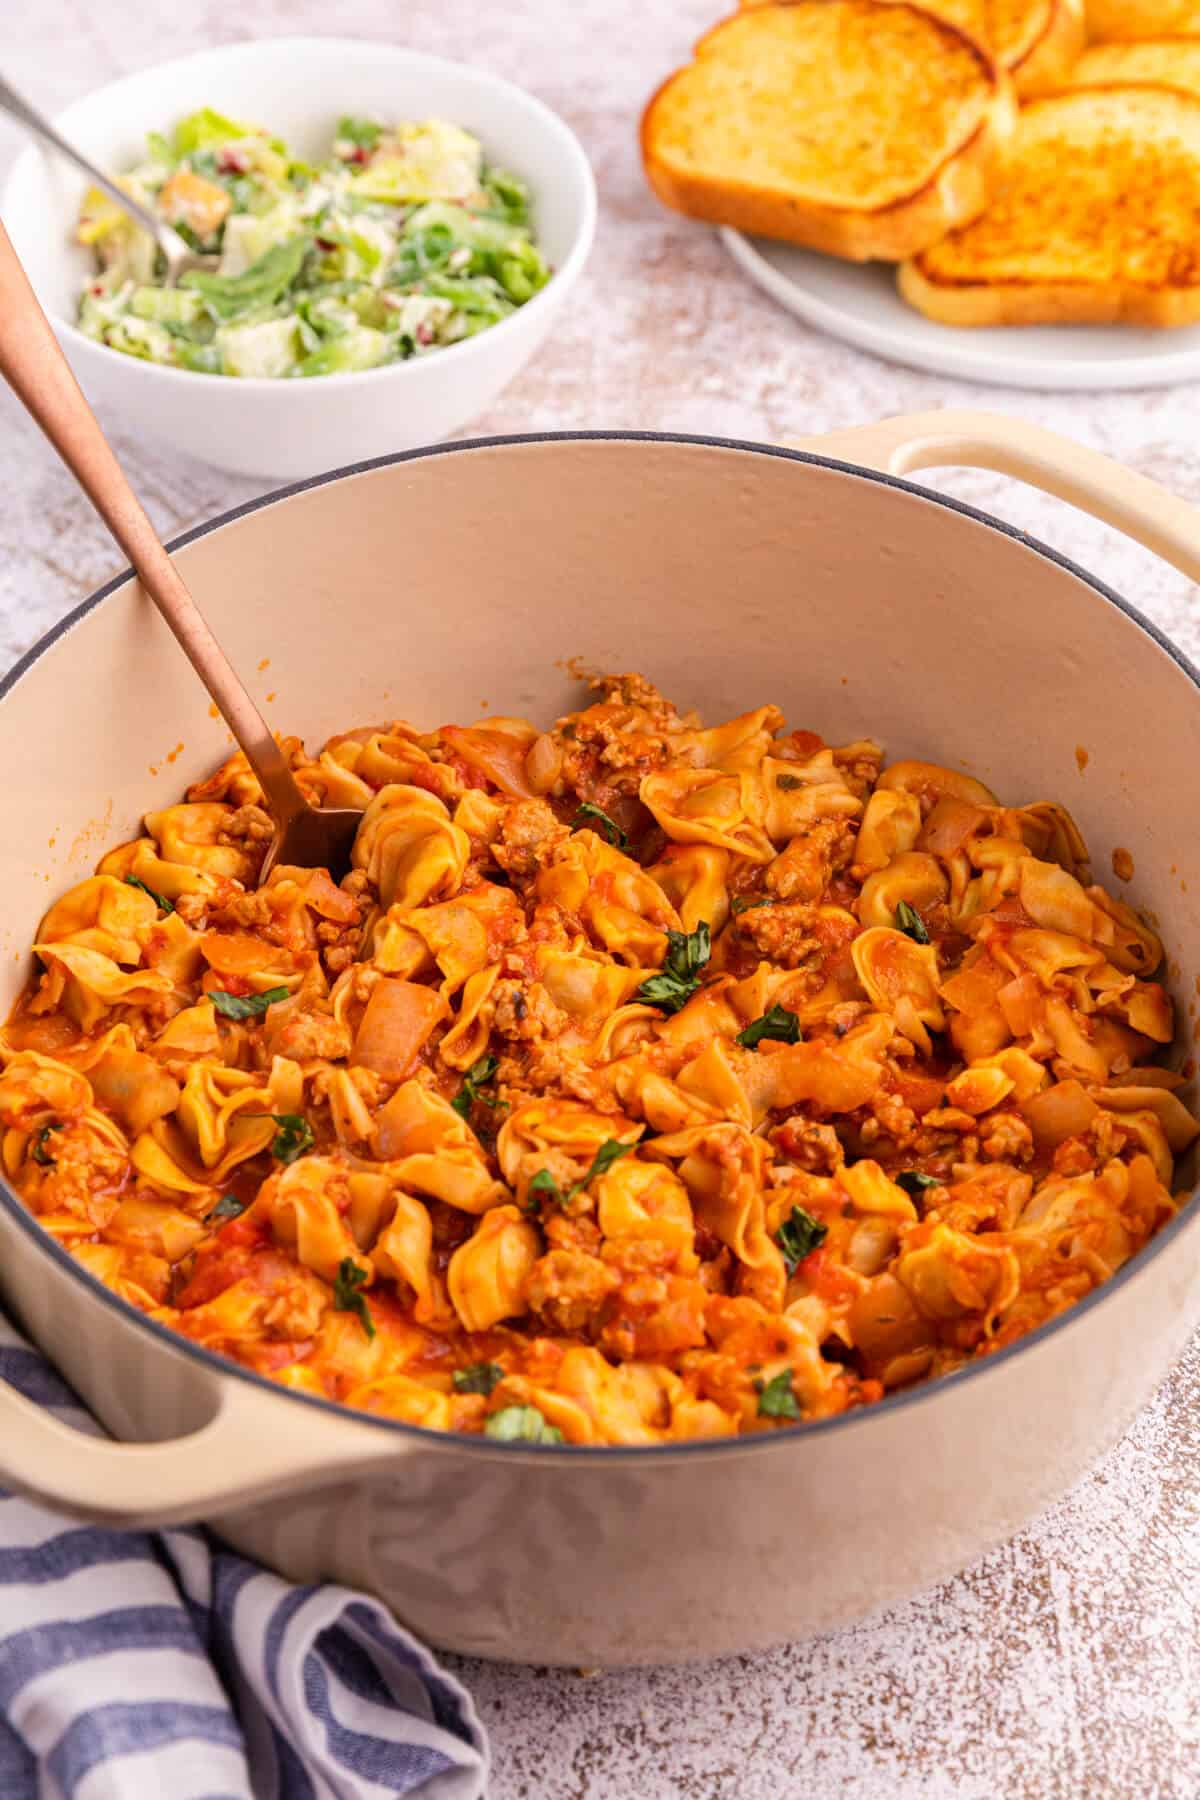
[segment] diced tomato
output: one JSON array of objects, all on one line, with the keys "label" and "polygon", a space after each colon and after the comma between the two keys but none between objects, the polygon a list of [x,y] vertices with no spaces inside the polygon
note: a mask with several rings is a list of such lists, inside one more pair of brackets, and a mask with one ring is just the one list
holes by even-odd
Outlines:
[{"label": "diced tomato", "polygon": [[419,763],[405,773],[405,780],[407,784],[435,794],[440,798],[446,786],[444,777],[439,773],[448,765],[428,763]]},{"label": "diced tomato", "polygon": [[825,747],[825,741],[821,735],[806,729],[796,729],[782,742],[786,745],[793,746],[799,758],[808,759]]},{"label": "diced tomato", "polygon": [[456,755],[447,756],[443,766],[452,769],[465,788],[486,791],[489,785],[487,778],[479,769],[473,767],[462,758]]},{"label": "diced tomato", "polygon": [[834,1306],[853,1299],[858,1291],[852,1278],[822,1249],[818,1247],[798,1264],[798,1271],[807,1282],[813,1292]]},{"label": "diced tomato", "polygon": [[264,1222],[259,1218],[244,1214],[226,1222],[217,1235],[219,1241],[225,1248],[259,1248],[270,1241],[270,1233]]},{"label": "diced tomato", "polygon": [[205,972],[201,982],[201,992],[206,993],[214,989],[239,996],[246,996],[252,992],[251,982],[245,977],[210,969]]},{"label": "diced tomato", "polygon": [[235,1247],[226,1255],[219,1250],[198,1260],[193,1275],[177,1298],[176,1305],[182,1311],[207,1304],[249,1273],[251,1258],[249,1251]]}]

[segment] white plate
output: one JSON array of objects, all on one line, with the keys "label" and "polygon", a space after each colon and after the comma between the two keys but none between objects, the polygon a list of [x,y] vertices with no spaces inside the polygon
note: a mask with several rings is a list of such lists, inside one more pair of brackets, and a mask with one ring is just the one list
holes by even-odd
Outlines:
[{"label": "white plate", "polygon": [[728,227],[719,233],[732,258],[758,286],[810,325],[859,348],[912,367],[978,382],[1046,390],[1109,390],[1165,385],[1200,378],[1200,325],[1162,332],[1130,326],[1078,326],[956,329],[930,321],[899,298],[891,265],[850,263],[777,242],[749,238]]}]

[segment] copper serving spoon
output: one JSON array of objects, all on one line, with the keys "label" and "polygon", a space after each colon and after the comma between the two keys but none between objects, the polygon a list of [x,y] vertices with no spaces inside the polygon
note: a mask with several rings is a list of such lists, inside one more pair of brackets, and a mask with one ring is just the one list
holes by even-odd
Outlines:
[{"label": "copper serving spoon", "polygon": [[168,625],[228,725],[260,782],[276,831],[261,873],[264,878],[274,863],[329,869],[336,880],[345,872],[361,813],[350,809],[315,809],[307,803],[272,733],[214,637],[125,476],[69,366],[5,230],[0,223],[0,371],[77,480],[132,565],[142,587]]}]

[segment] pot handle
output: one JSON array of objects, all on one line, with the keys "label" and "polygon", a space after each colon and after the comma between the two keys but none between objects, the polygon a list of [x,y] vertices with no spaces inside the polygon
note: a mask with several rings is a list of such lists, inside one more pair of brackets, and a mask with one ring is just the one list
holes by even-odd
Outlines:
[{"label": "pot handle", "polygon": [[785,446],[861,465],[899,476],[930,467],[960,465],[991,469],[1011,476],[1077,506],[1144,545],[1200,583],[1200,511],[1162,487],[1093,450],[1016,417],[979,411],[946,409],[893,418],[816,437],[784,440]]},{"label": "pot handle", "polygon": [[323,1475],[330,1482],[404,1456],[407,1447],[395,1434],[355,1421],[352,1415],[279,1406],[251,1382],[233,1375],[212,1377],[212,1415],[188,1435],[161,1442],[121,1442],[80,1432],[0,1379],[0,1484],[66,1515],[117,1528],[164,1527],[213,1517],[272,1498]]}]

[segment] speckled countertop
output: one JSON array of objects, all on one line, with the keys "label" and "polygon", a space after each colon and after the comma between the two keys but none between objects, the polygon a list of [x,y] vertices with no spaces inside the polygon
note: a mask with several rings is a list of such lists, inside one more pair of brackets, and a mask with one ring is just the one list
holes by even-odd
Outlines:
[{"label": "speckled countertop", "polygon": [[[497,1763],[492,1800],[1024,1800],[1194,1800],[1200,1789],[1200,1345],[1194,1346],[1115,1452],[1033,1528],[949,1584],[858,1627],[810,1644],[696,1668],[581,1677],[498,1665],[462,1664],[492,1731]],[[706,0],[522,0],[492,9],[464,0],[241,0],[237,7],[197,0],[187,9],[152,0],[7,0],[0,12],[0,53],[7,76],[49,110],[140,65],[233,39],[309,31],[378,37],[482,63],[531,87],[572,122],[594,162],[602,197],[597,247],[578,299],[547,352],[474,431],[626,426],[774,439],[934,406],[973,404],[1019,413],[1076,436],[1200,503],[1199,386],[1093,397],[990,391],[893,367],[816,336],[745,284],[708,233],[658,209],[642,183],[633,128],[640,102],[720,9]],[[5,665],[118,565],[110,540],[24,415],[1,395],[0,660]],[[1200,654],[1200,608],[1184,578],[1097,524],[995,475],[939,476],[946,489],[998,513],[1104,574],[1194,656]],[[115,414],[104,420],[159,529],[172,536],[258,492],[256,485],[159,452],[133,437]],[[17,140],[0,126],[0,162]]]}]

